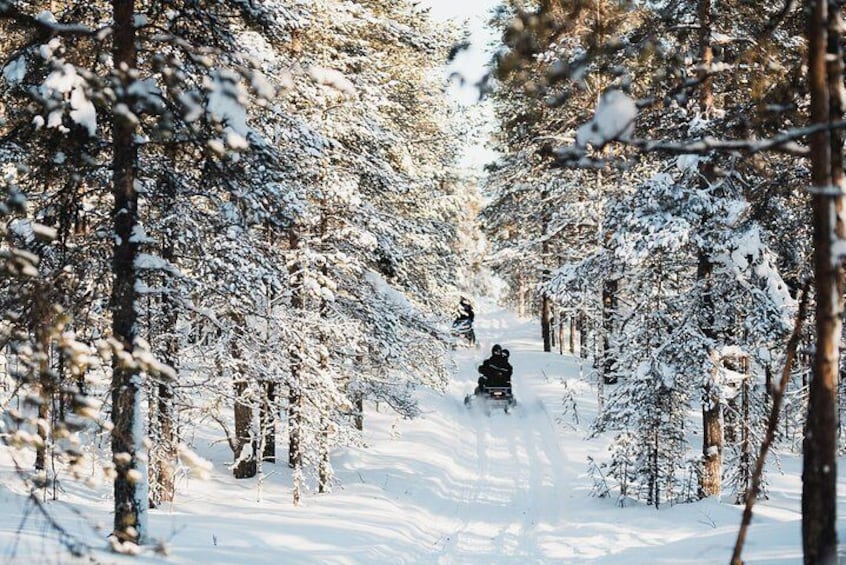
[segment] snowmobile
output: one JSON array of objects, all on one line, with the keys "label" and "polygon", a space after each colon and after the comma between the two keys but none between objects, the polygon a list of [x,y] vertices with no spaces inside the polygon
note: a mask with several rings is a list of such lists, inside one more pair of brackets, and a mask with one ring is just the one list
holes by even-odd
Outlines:
[{"label": "snowmobile", "polygon": [[459,318],[454,321],[450,331],[450,335],[455,338],[460,338],[460,342],[469,346],[478,346],[474,330],[471,322],[467,319],[463,319]]},{"label": "snowmobile", "polygon": [[464,405],[471,409],[477,403],[483,407],[485,413],[489,415],[493,409],[503,409],[506,414],[510,412],[517,403],[511,386],[483,386],[472,394],[468,394],[464,400]]}]

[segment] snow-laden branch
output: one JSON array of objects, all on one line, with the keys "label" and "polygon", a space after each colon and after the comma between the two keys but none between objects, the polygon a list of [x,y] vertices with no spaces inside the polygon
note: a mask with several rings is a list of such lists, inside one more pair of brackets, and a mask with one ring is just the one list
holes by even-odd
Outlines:
[{"label": "snow-laden branch", "polygon": [[0,19],[10,19],[22,24],[39,29],[49,35],[84,36],[92,36],[98,33],[98,30],[89,27],[81,24],[64,24],[57,22],[50,12],[43,12],[37,16],[33,16],[24,13],[17,7],[12,4],[12,2],[0,0]]},{"label": "snow-laden branch", "polygon": [[604,94],[592,119],[579,128],[574,145],[554,148],[550,152],[558,166],[595,166],[594,159],[588,155],[588,145],[598,150],[613,142],[636,148],[643,152],[654,152],[679,155],[704,154],[719,152],[751,155],[765,151],[771,151],[801,157],[807,156],[810,150],[808,146],[800,144],[798,140],[819,132],[846,128],[846,119],[790,129],[769,138],[759,139],[720,139],[708,136],[693,140],[660,140],[636,138],[631,136],[637,114],[637,103],[619,90],[611,90]]}]

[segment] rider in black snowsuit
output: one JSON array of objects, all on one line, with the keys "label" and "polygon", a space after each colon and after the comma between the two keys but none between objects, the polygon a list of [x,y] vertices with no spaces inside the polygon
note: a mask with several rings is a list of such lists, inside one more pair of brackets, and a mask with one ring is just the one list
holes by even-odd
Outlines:
[{"label": "rider in black snowsuit", "polygon": [[473,329],[473,324],[475,316],[471,303],[467,298],[461,297],[457,310],[458,314],[457,318],[453,321],[453,335],[459,335],[465,337],[472,346],[475,342],[475,333]]},{"label": "rider in black snowsuit", "polygon": [[472,305],[468,299],[464,297],[461,297],[459,302],[458,311],[459,314],[455,321],[456,323],[461,322],[466,320],[471,326],[475,318],[473,309]]},{"label": "rider in black snowsuit", "polygon": [[478,380],[478,386],[475,391],[475,395],[481,393],[484,387],[510,387],[513,369],[508,361],[507,351],[502,349],[500,344],[493,345],[491,357],[485,360],[478,370],[481,375]]}]

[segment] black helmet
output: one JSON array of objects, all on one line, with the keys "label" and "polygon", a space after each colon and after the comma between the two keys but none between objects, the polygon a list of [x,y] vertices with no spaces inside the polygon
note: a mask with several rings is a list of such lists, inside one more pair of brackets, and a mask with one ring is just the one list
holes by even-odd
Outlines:
[{"label": "black helmet", "polygon": [[502,354],[502,349],[500,345],[499,344],[495,344],[492,348],[491,353],[498,356]]},{"label": "black helmet", "polygon": [[510,355],[510,351],[507,349],[502,349],[501,354],[506,360],[508,359]]}]

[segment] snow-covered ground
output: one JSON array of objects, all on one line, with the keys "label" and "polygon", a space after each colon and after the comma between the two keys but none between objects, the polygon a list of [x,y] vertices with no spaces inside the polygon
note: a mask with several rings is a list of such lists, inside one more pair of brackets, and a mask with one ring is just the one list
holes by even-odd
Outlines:
[{"label": "snow-covered ground", "polygon": [[[481,349],[460,349],[454,354],[458,372],[445,395],[421,391],[422,417],[406,421],[370,405],[365,422],[367,447],[339,449],[333,457],[338,483],[331,494],[309,493],[295,509],[291,502],[291,476],[286,464],[265,465],[265,480],[234,480],[227,468],[232,454],[214,433],[196,439],[196,449],[215,464],[210,480],[183,479],[173,507],[150,511],[152,534],[167,543],[170,553],[165,559],[148,552],[140,559],[147,563],[446,563],[552,563],[643,564],[728,563],[743,509],[717,500],[656,508],[630,504],[621,509],[613,499],[592,497],[586,462],[589,455],[603,459],[608,441],[585,439],[596,410],[595,388],[580,380],[577,358],[542,353],[536,323],[482,303],[476,317]],[[744,557],[749,564],[792,564],[801,562],[800,459],[783,455],[783,473],[770,469],[770,500],[758,502]],[[11,475],[9,453],[0,453],[0,505],[0,561],[18,563],[70,563],[75,561],[57,550],[56,535],[36,513],[23,520],[23,497]],[[475,386],[475,368],[496,341],[511,349],[519,407],[511,414],[496,412],[489,416],[465,409],[462,397]],[[69,531],[86,533],[88,541],[103,540],[111,521],[108,489],[92,489],[67,481],[61,497],[86,518],[54,503],[49,504]],[[563,413],[563,382],[574,392],[578,411]],[[126,562],[106,552],[96,554],[98,562]],[[90,519],[103,526],[99,533],[87,528]]]}]

